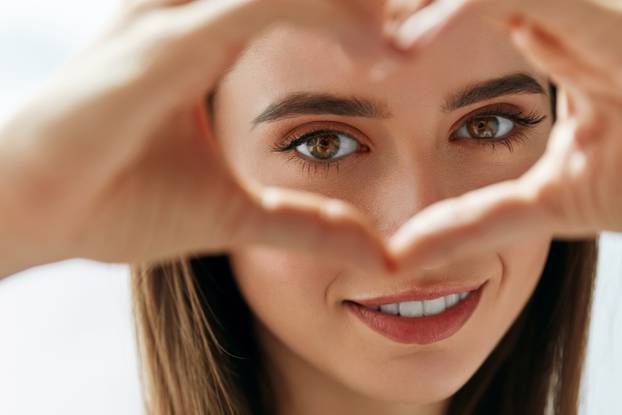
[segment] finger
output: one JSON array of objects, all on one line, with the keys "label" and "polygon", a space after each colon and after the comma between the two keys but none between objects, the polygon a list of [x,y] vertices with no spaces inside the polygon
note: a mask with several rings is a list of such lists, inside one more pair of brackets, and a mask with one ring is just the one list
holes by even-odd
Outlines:
[{"label": "finger", "polygon": [[435,40],[456,20],[466,13],[472,13],[487,21],[496,21],[505,25],[518,17],[528,18],[566,41],[574,51],[589,60],[601,62],[611,68],[618,68],[622,58],[622,49],[613,46],[609,39],[619,38],[622,25],[622,13],[597,2],[585,0],[503,0],[437,0],[405,20],[396,33],[394,43],[396,47],[405,51],[421,48]]},{"label": "finger", "polygon": [[269,187],[258,192],[248,205],[246,219],[239,224],[232,240],[233,245],[265,245],[291,249],[353,266],[367,272],[390,272],[394,270],[394,265],[388,254],[383,240],[366,217],[358,210],[345,202],[306,192]]},{"label": "finger", "polygon": [[[123,16],[107,35],[82,55],[80,60],[58,72],[42,95],[46,98],[33,103],[32,111],[41,115],[48,125],[61,124],[56,130],[67,129],[52,140],[47,140],[38,147],[37,154],[28,155],[33,159],[41,158],[55,165],[72,158],[91,165],[89,179],[101,180],[100,172],[105,172],[136,157],[144,149],[145,141],[153,136],[162,120],[169,119],[171,111],[203,99],[234,61],[248,40],[272,23],[279,21],[323,23],[322,17],[326,17],[327,26],[337,18],[339,13],[330,13],[334,9],[341,11],[340,16],[347,16],[339,27],[360,24],[360,14],[340,6],[338,0],[320,2],[279,0],[268,1],[246,0],[196,0],[184,5]],[[75,115],[82,113],[81,124],[65,127],[69,107]],[[113,125],[116,134],[106,134],[106,138],[99,137],[102,131],[92,128],[98,125]],[[28,125],[27,110],[24,114],[24,125]],[[62,96],[63,106],[54,105]],[[89,137],[88,146],[84,145],[84,137]],[[92,111],[94,105],[102,111]],[[304,3],[306,8],[295,6]]]},{"label": "finger", "polygon": [[[567,120],[571,117],[576,119],[577,127],[571,138],[580,146],[589,142],[593,142],[604,137],[606,129],[605,115],[595,104],[595,97],[605,97],[619,92],[612,91],[610,83],[602,80],[607,80],[606,76],[602,74],[600,68],[573,56],[573,52],[564,47],[559,40],[534,24],[524,23],[517,27],[512,33],[513,40],[526,56],[536,66],[544,73],[549,73],[551,78],[558,84],[563,86],[562,102],[558,105],[561,110],[560,121]],[[553,144],[554,139],[549,141]]]},{"label": "finger", "polygon": [[606,3],[613,3],[609,0],[561,0],[545,1],[531,0],[527,2],[534,3],[530,8],[523,2],[517,2],[522,5],[521,12],[527,17],[535,22],[541,28],[546,28],[551,33],[562,39],[567,48],[583,58],[588,62],[597,62],[602,66],[618,70],[622,58],[622,49],[610,39],[619,39],[622,32],[622,10],[619,6],[617,10]]},{"label": "finger", "polygon": [[388,0],[385,6],[384,14],[385,28],[386,34],[388,34],[389,38],[393,36],[401,24],[408,18],[424,7],[430,4],[434,0]]},{"label": "finger", "polygon": [[570,96],[568,91],[566,87],[562,85],[558,85],[557,88],[556,106],[556,110],[557,120],[563,121],[568,119],[572,116],[573,110],[573,104]]},{"label": "finger", "polygon": [[532,64],[544,73],[548,73],[551,78],[559,85],[563,85],[567,88],[584,91],[590,94],[606,96],[617,92],[612,91],[611,81],[600,64],[593,64],[566,46],[566,42],[535,23],[523,19],[514,24],[511,33],[512,40],[518,49],[530,60]]},{"label": "finger", "polygon": [[[374,30],[369,26],[373,20],[363,7],[357,7],[358,1],[323,0],[319,1],[289,0],[259,1],[255,0],[234,0],[218,1],[196,0],[182,6],[168,8],[150,16],[153,32],[165,47],[149,46],[155,61],[150,60],[146,63],[155,79],[148,84],[171,97],[186,97],[190,94],[197,98],[216,83],[252,38],[276,23],[284,23],[327,30],[341,39],[352,40],[354,32],[359,38],[358,43],[370,43],[374,38],[378,43],[381,39],[379,27]],[[163,83],[162,78],[167,78],[168,83]]]},{"label": "finger", "polygon": [[537,193],[533,186],[527,186],[525,181],[515,180],[495,184],[465,194],[459,197],[445,200],[430,206],[415,216],[401,227],[389,240],[389,248],[398,268],[427,265],[436,266],[481,253],[493,251],[521,239],[551,232],[551,219],[549,214],[538,205]]},{"label": "finger", "polygon": [[420,7],[416,7],[416,13],[414,13],[402,21],[398,28],[394,32],[393,42],[396,47],[401,50],[413,52],[416,48],[421,48],[428,44],[432,43],[437,37],[443,33],[445,28],[450,27],[460,14],[465,11],[468,4],[466,1],[458,1],[439,0],[431,2],[427,1]]}]

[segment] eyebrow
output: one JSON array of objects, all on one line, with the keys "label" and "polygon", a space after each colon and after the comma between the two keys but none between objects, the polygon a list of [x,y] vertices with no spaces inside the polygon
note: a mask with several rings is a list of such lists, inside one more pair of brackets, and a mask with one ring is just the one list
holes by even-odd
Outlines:
[{"label": "eyebrow", "polygon": [[260,114],[252,121],[253,127],[264,122],[269,122],[298,115],[315,114],[329,114],[341,116],[345,116],[371,118],[388,118],[392,116],[386,103],[366,98],[353,96],[347,97],[324,93],[319,94],[299,92],[288,95],[283,99],[271,104]]},{"label": "eyebrow", "polygon": [[542,94],[547,95],[542,85],[533,77],[525,73],[516,73],[504,76],[469,85],[456,93],[452,94],[445,99],[441,109],[445,112],[451,112],[466,106],[482,101],[488,100],[502,96],[520,94]]},{"label": "eyebrow", "polygon": [[[348,97],[325,93],[294,92],[267,106],[252,122],[252,128],[262,123],[275,121],[300,115],[321,115],[328,114],[332,115],[371,118],[388,118],[392,117],[389,107],[385,102],[362,97],[352,96]],[[449,112],[482,101],[502,96],[518,94],[546,94],[545,90],[535,78],[525,73],[514,73],[505,76],[471,84],[445,98],[441,107],[442,111]]]}]

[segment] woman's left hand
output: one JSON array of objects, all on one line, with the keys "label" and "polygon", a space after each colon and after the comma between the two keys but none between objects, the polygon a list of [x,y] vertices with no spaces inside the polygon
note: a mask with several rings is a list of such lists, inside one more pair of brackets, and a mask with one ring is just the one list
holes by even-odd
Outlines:
[{"label": "woman's left hand", "polygon": [[395,45],[413,56],[434,43],[447,27],[466,13],[476,13],[486,19],[498,22],[507,27],[515,44],[537,68],[549,75],[560,91],[558,97],[557,120],[542,158],[518,179],[501,182],[429,206],[409,220],[390,240],[390,246],[399,266],[440,264],[500,247],[522,238],[543,235],[564,239],[591,237],[602,231],[622,231],[622,3],[604,0],[481,0],[426,0],[400,3],[406,15],[394,33]]}]

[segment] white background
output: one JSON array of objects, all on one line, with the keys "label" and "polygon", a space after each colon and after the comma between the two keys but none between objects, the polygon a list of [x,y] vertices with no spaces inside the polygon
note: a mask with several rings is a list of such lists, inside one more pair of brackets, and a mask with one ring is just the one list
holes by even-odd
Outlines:
[{"label": "white background", "polygon": [[[138,414],[142,412],[128,284],[128,268],[123,265],[111,265],[75,260],[34,268],[0,282],[0,415],[27,414]],[[0,0],[0,123],[31,95],[44,80],[70,56],[78,51],[98,32],[118,6],[118,0],[81,1],[77,0]],[[604,234],[601,243],[597,286],[583,397],[583,414],[593,415],[620,413],[618,394],[622,387],[622,358],[616,353],[622,346],[622,309],[617,300],[622,298],[622,234]]]}]

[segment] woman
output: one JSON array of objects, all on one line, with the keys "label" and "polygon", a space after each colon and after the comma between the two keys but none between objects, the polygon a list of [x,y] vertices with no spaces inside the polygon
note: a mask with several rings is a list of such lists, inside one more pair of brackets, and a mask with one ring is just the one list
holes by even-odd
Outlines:
[{"label": "woman", "polygon": [[[514,50],[507,34],[481,21],[483,2],[449,10],[434,3],[426,9],[359,2],[308,2],[300,0],[266,8],[266,2],[144,1],[130,8],[94,49],[85,52],[2,131],[3,189],[14,197],[3,197],[3,275],[39,263],[75,256],[134,263],[133,282],[148,405],[152,413],[424,413],[544,413],[549,393],[556,413],[575,413],[588,317],[595,255],[594,233],[621,229],[614,171],[622,156],[615,134],[616,84],[620,78],[614,49],[588,48],[610,65],[586,81],[584,74],[566,75],[560,57],[553,59],[540,27],[515,19],[517,13],[529,20],[537,9],[510,4],[497,21],[513,21],[512,35],[539,67]],[[381,35],[385,19],[393,19],[384,32],[399,48],[410,47],[414,19],[427,13],[450,22],[426,36],[433,45],[409,57],[388,49]],[[621,18],[613,11],[576,0],[562,18],[544,8],[536,15],[554,29],[565,28],[586,6],[605,23]],[[555,94],[548,87],[549,77],[564,87],[570,108],[556,115]],[[50,230],[60,242],[52,247],[34,242],[40,229]],[[258,32],[276,20],[297,24]],[[594,107],[602,125],[582,116]],[[452,248],[477,236],[477,243]],[[571,236],[583,241],[553,240]],[[438,249],[450,255],[439,261]],[[576,53],[572,62],[586,62]]]}]

